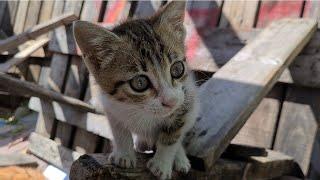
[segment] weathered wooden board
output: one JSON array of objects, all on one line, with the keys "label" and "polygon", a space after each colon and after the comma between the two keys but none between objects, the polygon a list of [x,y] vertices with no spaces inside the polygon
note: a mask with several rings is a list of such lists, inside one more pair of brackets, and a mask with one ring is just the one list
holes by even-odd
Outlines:
[{"label": "weathered wooden board", "polygon": [[19,45],[26,42],[26,41],[37,38],[40,35],[46,33],[51,30],[57,27],[62,25],[71,23],[72,21],[76,20],[76,17],[72,14],[66,14],[62,16],[60,16],[52,20],[33,27],[27,31],[18,35],[9,37],[9,38],[0,41],[0,53],[17,47]]},{"label": "weathered wooden board", "polygon": [[29,4],[26,16],[27,17],[24,24],[23,31],[25,31],[32,27],[38,23],[39,13],[40,15],[41,3],[43,2],[39,1],[30,1]]},{"label": "weathered wooden board", "polygon": [[[61,78],[62,82],[66,77],[66,81],[64,93],[67,96],[73,97],[78,99],[80,96],[81,91],[84,84],[86,73],[86,69],[80,57],[74,56],[73,56],[71,60],[71,64],[68,72],[64,69],[64,73],[68,73],[66,76]],[[58,121],[57,123],[57,127],[55,141],[59,142],[60,143],[66,147],[70,147],[72,139],[72,127],[70,124],[64,123]],[[64,67],[65,67],[66,69],[68,60],[65,60],[63,66]],[[63,56],[68,58],[68,56],[63,55]],[[52,68],[56,68],[54,65]]]},{"label": "weathered wooden board", "polygon": [[[233,160],[219,159],[216,164],[207,171],[198,171],[193,169],[187,174],[179,174],[174,171],[172,179],[186,180],[201,179],[213,179],[217,180],[232,179],[236,180],[245,179],[270,179],[283,176],[284,175],[295,175],[294,171],[295,171],[294,163],[292,158],[277,152],[269,151],[268,156],[263,158],[259,157],[252,157],[250,162]],[[109,154],[91,154],[89,155],[85,154],[73,163],[70,173],[70,179],[131,179],[129,180],[137,179],[141,180],[146,179],[157,179],[146,168],[145,164],[150,157],[150,155],[138,154],[138,167],[134,169],[127,169],[119,168],[114,166],[108,165],[106,156]]]},{"label": "weathered wooden board", "polygon": [[134,17],[139,18],[144,18],[149,17],[155,13],[159,8],[162,4],[162,1],[146,0],[148,1],[139,1],[137,4],[136,9],[134,15]]},{"label": "weathered wooden board", "polygon": [[2,24],[4,23],[2,23],[5,17],[5,13],[8,13],[6,12],[7,6],[7,2],[5,1],[1,1],[0,4],[0,27],[2,30]]},{"label": "weathered wooden board", "polygon": [[[77,54],[77,51],[76,44],[73,37],[73,32],[71,24],[66,26],[60,27],[55,30],[51,41],[49,44],[49,50],[55,52],[66,54]],[[72,13],[76,15],[78,17],[80,17],[80,13],[82,8],[83,1],[81,0],[67,0],[64,5],[63,12],[64,13]]]},{"label": "weathered wooden board", "polygon": [[101,9],[102,11],[103,5],[103,1],[101,0],[85,0],[82,9],[80,19],[83,20],[93,22],[98,22],[100,14]]},{"label": "weathered wooden board", "polygon": [[276,1],[275,0],[271,1],[267,0],[263,0],[261,3],[259,12],[258,16],[257,27],[261,28],[266,26],[270,23],[276,20],[278,20],[284,18],[296,18],[300,17],[303,9],[304,0],[298,0],[292,1],[288,0]]},{"label": "weathered wooden board", "polygon": [[55,1],[42,1],[41,9],[39,14],[38,23],[42,23],[47,21],[51,19],[54,5]]},{"label": "weathered wooden board", "polygon": [[[92,113],[87,113],[75,110],[75,109],[69,106],[60,104],[56,102],[54,102],[51,104],[53,108],[53,113],[56,119],[86,130],[86,131],[91,132],[95,134],[109,139],[112,140],[113,138],[110,127],[109,123],[105,116]],[[29,102],[29,108],[33,110],[38,112],[41,111],[42,105],[40,102],[39,98],[33,97],[32,97]]]},{"label": "weathered wooden board", "polygon": [[19,34],[19,33],[23,32],[24,28],[24,24],[27,16],[27,12],[29,3],[29,0],[24,0],[26,1],[20,1],[19,4],[16,14],[16,17],[14,25],[14,32],[15,34]]},{"label": "weathered wooden board", "polygon": [[260,33],[257,38],[250,43],[244,48],[206,82],[200,87],[199,96],[201,105],[200,110],[200,119],[195,125],[186,141],[187,145],[186,149],[188,153],[195,156],[202,157],[205,161],[208,168],[221,154],[246,121],[255,108],[276,82],[284,70],[298,54],[311,38],[316,30],[316,22],[313,20],[291,19],[284,19],[273,23]]},{"label": "weathered wooden board", "polygon": [[251,115],[245,124],[239,132],[232,141],[232,143],[239,144],[249,145],[253,146],[262,147],[270,149],[272,148],[273,140],[281,105],[282,103],[282,97],[284,93],[284,84],[276,84],[266,97],[262,100],[258,106]]},{"label": "weathered wooden board", "polygon": [[249,30],[253,27],[256,20],[256,13],[257,15],[259,1],[258,0],[248,1],[241,0],[239,1],[225,1],[223,5],[221,19],[220,17],[220,22],[219,26],[222,27],[230,27],[234,30],[241,29]]},{"label": "weathered wooden board", "polygon": [[319,117],[320,107],[319,100],[320,102],[320,94],[319,90],[315,89],[306,88],[300,87],[293,87],[289,86],[287,90],[286,98],[282,108],[281,115],[275,141],[274,149],[282,152],[291,156],[298,162],[302,169],[305,174],[308,172],[313,146],[318,128],[319,119],[316,118]]},{"label": "weathered wooden board", "polygon": [[68,173],[73,162],[81,156],[81,154],[70,150],[62,146],[47,138],[36,133],[32,133],[29,138],[30,143],[28,149],[31,153],[50,163],[51,163],[59,168],[63,169],[64,171]]},{"label": "weathered wooden board", "polygon": [[106,11],[103,19],[103,23],[108,24],[116,24],[126,19],[129,13],[131,2],[126,0],[122,0],[124,1],[109,1],[107,5]]},{"label": "weathered wooden board", "polygon": [[11,166],[24,166],[33,167],[37,167],[37,165],[38,165],[36,161],[28,155],[26,154],[14,153],[16,154],[1,154],[0,157],[0,167]]},{"label": "weathered wooden board", "polygon": [[5,8],[4,10],[0,10],[2,11],[0,14],[3,13],[4,16],[2,17],[2,21],[0,25],[2,33],[2,35],[5,34],[8,38],[8,36],[12,36],[14,33],[13,29],[14,25],[16,12],[18,8],[18,1],[2,1],[3,4],[7,6]]},{"label": "weathered wooden board", "polygon": [[31,56],[31,54],[38,50],[40,48],[41,48],[49,42],[49,39],[47,38],[41,38],[43,39],[39,39],[30,44],[30,45],[23,50],[14,55],[13,58],[10,59],[5,62],[0,64],[0,72],[6,72],[11,68],[21,63],[27,59],[27,58]]}]

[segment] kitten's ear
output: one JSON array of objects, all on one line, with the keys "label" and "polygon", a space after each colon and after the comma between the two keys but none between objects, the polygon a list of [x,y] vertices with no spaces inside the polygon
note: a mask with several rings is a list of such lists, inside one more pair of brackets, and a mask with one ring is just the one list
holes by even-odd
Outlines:
[{"label": "kitten's ear", "polygon": [[118,46],[121,42],[121,39],[115,34],[100,26],[84,21],[76,21],[73,25],[74,37],[85,58],[86,64],[96,69],[101,67],[102,63],[105,63],[107,60],[112,58],[114,53]]},{"label": "kitten's ear", "polygon": [[183,27],[183,25],[185,13],[186,2],[184,1],[173,1],[169,3],[156,15],[157,20],[161,22],[159,23],[165,23],[174,27]]}]

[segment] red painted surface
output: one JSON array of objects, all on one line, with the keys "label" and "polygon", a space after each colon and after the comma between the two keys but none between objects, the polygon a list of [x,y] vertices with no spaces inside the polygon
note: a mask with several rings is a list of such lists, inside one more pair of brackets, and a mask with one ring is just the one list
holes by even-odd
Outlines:
[{"label": "red painted surface", "polygon": [[121,17],[127,3],[127,1],[126,1],[120,0],[122,1],[111,1],[108,3],[108,7],[106,12],[104,18],[103,22],[108,24],[111,23],[116,23]]},{"label": "red painted surface", "polygon": [[301,11],[302,13],[303,4],[303,0],[299,0],[291,1],[283,0],[285,1],[262,1],[261,4],[258,17],[257,27],[261,28],[266,26],[270,23],[275,20],[278,20],[282,18],[295,17],[300,17]]},{"label": "red painted surface", "polygon": [[207,31],[216,27],[217,25],[219,16],[221,12],[221,8],[219,7],[203,8],[191,7],[188,9],[188,13],[185,19],[187,27],[187,32],[190,34],[187,36],[186,43],[186,47],[187,51],[186,53],[187,61],[190,62],[194,61],[197,52],[202,42],[202,35],[203,31]]}]

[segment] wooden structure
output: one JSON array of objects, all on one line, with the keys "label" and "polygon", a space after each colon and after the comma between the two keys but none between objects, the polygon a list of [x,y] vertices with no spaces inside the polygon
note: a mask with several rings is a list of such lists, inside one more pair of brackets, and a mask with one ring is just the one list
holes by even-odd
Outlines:
[{"label": "wooden structure", "polygon": [[[315,140],[317,133],[319,134],[318,121],[319,106],[316,101],[320,98],[319,88],[320,86],[318,54],[320,35],[316,33],[306,47],[294,60],[292,64],[283,72],[278,81],[268,94],[260,103],[249,118],[244,126],[232,141],[232,143],[256,146],[280,151],[293,157],[301,167],[304,173],[308,175],[312,152],[314,157],[319,157],[319,149],[320,139]],[[186,46],[188,63],[200,79],[207,79],[222,67],[248,43],[252,41],[259,34],[261,30],[275,20],[287,17],[296,18],[308,17],[318,20],[320,16],[320,3],[316,1],[256,1],[247,2],[241,1],[232,1],[188,2],[186,22],[187,32]],[[39,113],[36,131],[31,137],[30,151],[63,169],[69,170],[72,162],[84,153],[106,153],[110,151],[109,131],[100,127],[109,127],[103,116],[91,112],[89,113],[55,99],[53,103],[43,98],[32,97],[29,103],[29,107]],[[145,17],[151,14],[166,2],[159,1],[155,2],[145,1],[116,1],[104,2],[99,0],[91,1],[0,1],[0,38],[21,33],[30,28],[66,13],[71,13],[80,19],[100,23],[107,26],[116,24],[128,17]],[[85,102],[84,106],[90,107],[90,82],[86,68],[82,62],[73,39],[71,26],[61,26],[51,34],[46,56],[43,61],[23,61],[23,65],[30,64],[26,66],[19,65],[17,69],[13,68],[8,72],[18,72],[22,78],[31,81],[51,90],[64,95],[61,100],[63,101],[65,96],[72,97],[72,103],[77,99]],[[52,144],[53,142],[56,148],[50,156],[39,151],[39,145]],[[310,171],[316,170],[320,165],[313,164]],[[223,152],[219,152],[211,157],[215,159]],[[240,128],[245,121],[243,121],[234,129]],[[34,51],[28,51],[27,57]],[[35,38],[30,35],[27,40]],[[226,140],[231,140],[234,134]],[[315,159],[313,163],[320,163]],[[30,46],[19,47],[23,49]],[[249,116],[249,111],[244,116]],[[299,144],[294,140],[299,139]],[[46,34],[40,38],[46,38]],[[223,143],[223,148],[227,145]],[[274,79],[270,80],[274,83]]]}]

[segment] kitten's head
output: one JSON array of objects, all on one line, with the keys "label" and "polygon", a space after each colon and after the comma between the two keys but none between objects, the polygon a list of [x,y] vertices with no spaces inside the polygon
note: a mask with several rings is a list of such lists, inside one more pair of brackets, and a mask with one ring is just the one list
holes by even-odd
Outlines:
[{"label": "kitten's head", "polygon": [[74,24],[74,30],[75,38],[83,54],[84,60],[89,70],[94,76],[103,91],[112,99],[126,104],[137,110],[139,109],[144,113],[160,117],[164,117],[169,115],[180,106],[184,103],[185,93],[189,77],[189,73],[186,65],[184,44],[185,32],[183,24],[185,6],[185,2],[171,2],[165,7],[150,18],[146,19],[140,19],[128,21],[116,27],[111,31],[88,22],[79,21]]}]

